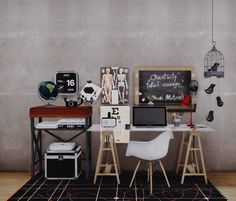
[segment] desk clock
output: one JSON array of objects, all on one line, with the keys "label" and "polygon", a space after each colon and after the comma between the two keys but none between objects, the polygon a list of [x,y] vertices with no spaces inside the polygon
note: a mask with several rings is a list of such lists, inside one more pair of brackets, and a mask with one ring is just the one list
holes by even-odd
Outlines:
[{"label": "desk clock", "polygon": [[74,95],[78,93],[79,83],[79,76],[77,72],[73,71],[59,71],[57,72],[56,72],[54,80],[57,85],[59,90],[59,94],[62,95]]}]

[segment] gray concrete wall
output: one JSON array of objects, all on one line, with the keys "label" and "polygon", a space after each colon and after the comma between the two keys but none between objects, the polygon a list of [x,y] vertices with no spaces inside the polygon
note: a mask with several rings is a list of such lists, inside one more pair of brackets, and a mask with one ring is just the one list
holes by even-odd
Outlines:
[{"label": "gray concrete wall", "polygon": [[[236,141],[235,132],[236,128],[235,119],[236,110],[234,106],[236,92],[235,88],[236,40],[236,0],[215,1],[215,31],[214,35],[217,42],[217,48],[222,51],[225,57],[225,79],[204,79],[203,74],[203,60],[205,55],[211,48],[211,0],[101,0],[0,0],[0,137],[0,170],[30,170],[31,145],[29,113],[29,107],[44,104],[37,96],[37,89],[38,83],[44,80],[51,80],[55,72],[59,70],[76,70],[80,76],[80,84],[83,85],[88,79],[92,79],[95,83],[100,83],[100,66],[125,66],[130,68],[130,86],[133,82],[133,71],[136,66],[195,66],[196,76],[200,84],[197,113],[194,114],[194,121],[207,124],[205,118],[210,109],[215,110],[215,120],[208,125],[217,130],[212,134],[207,134],[202,136],[206,165],[208,170],[236,170]],[[170,152],[164,162],[167,169],[173,169],[176,162],[176,155],[179,145],[180,135],[176,134],[175,140],[171,142]],[[124,156],[126,145],[119,145],[119,154],[122,159],[122,168],[133,168],[135,159],[128,159]],[[93,105],[93,122],[98,123],[100,100]],[[205,94],[204,89],[208,87],[211,82],[215,82],[217,86],[215,92],[210,96]],[[93,136],[93,149],[95,162],[99,141],[98,134]],[[217,107],[215,97],[220,94],[225,104],[222,108]],[[49,137],[44,137],[45,147],[53,140]],[[136,134],[133,138],[147,138],[146,134]],[[131,85],[130,92],[130,101],[133,105],[133,89]],[[60,99],[54,104],[63,104]],[[83,136],[78,140],[83,145]]]}]

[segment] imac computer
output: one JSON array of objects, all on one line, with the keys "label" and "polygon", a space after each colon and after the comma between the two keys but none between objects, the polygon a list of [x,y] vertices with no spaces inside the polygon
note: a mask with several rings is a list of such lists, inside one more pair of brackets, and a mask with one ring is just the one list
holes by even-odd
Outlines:
[{"label": "imac computer", "polygon": [[166,107],[150,106],[151,107],[139,106],[133,106],[133,126],[143,126],[150,127],[167,126],[167,118]]}]

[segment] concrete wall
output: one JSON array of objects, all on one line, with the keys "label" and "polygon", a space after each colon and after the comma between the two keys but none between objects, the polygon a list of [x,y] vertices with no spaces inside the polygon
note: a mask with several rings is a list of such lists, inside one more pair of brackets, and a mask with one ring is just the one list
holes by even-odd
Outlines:
[{"label": "concrete wall", "polygon": [[[198,96],[198,107],[194,117],[195,122],[208,124],[205,119],[210,108],[215,111],[215,120],[209,124],[217,132],[201,136],[204,149],[207,170],[236,170],[236,141],[235,132],[236,128],[235,119],[236,110],[234,106],[236,91],[235,72],[236,54],[236,0],[215,1],[215,31],[214,36],[217,43],[217,48],[222,51],[225,57],[225,79],[204,79],[203,74],[203,60],[205,55],[211,48],[211,0],[105,0],[0,0],[0,137],[0,170],[30,170],[31,146],[29,107],[44,104],[38,97],[37,92],[38,83],[44,80],[51,80],[55,72],[59,70],[74,70],[79,73],[81,86],[90,78],[96,83],[100,83],[100,66],[125,66],[130,68],[130,85],[132,85],[134,67],[139,66],[195,66],[196,76],[200,85]],[[179,146],[180,135],[176,134],[175,140],[171,142],[170,152],[164,162],[167,169],[173,169],[176,162],[176,152]],[[119,145],[119,154],[122,159],[122,168],[133,168],[136,160],[124,158],[126,145]],[[93,105],[94,110],[93,121],[98,123],[100,100]],[[215,92],[211,95],[206,95],[204,91],[212,82],[217,84]],[[93,150],[95,161],[99,142],[98,136],[96,133],[93,137]],[[222,108],[217,107],[215,97],[220,94],[225,104]],[[155,135],[149,137],[145,134],[137,134],[131,138],[151,138]],[[49,137],[44,137],[45,147],[53,140]],[[130,102],[133,103],[133,88],[130,87]],[[58,100],[55,104],[63,104],[62,100]],[[83,145],[83,136],[79,140]]]}]

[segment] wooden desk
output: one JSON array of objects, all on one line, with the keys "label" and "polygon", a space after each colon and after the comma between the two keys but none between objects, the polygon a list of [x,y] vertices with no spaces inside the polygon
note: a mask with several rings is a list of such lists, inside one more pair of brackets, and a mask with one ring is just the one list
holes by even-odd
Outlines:
[{"label": "wooden desk", "polygon": [[[86,135],[86,148],[85,146],[86,154],[86,178],[89,179],[91,174],[92,149],[91,144],[92,138],[91,133],[88,129],[92,123],[92,107],[90,106],[68,107],[62,106],[39,106],[35,107],[30,107],[29,114],[31,122],[31,146],[32,151],[31,170],[31,176],[33,177],[36,172],[36,166],[38,163],[39,169],[39,173],[42,174],[42,163],[43,159],[42,146],[42,133],[46,133],[63,142],[67,142],[71,141],[83,133],[87,134]],[[42,128],[38,129],[35,127],[37,123],[43,122],[43,118],[85,118],[85,125],[81,127],[80,132],[75,135],[69,139],[63,139],[52,132],[53,131],[59,131],[57,130],[63,131],[68,129],[58,129]],[[77,129],[69,129],[71,130],[79,130]],[[37,119],[37,121],[34,120]]]},{"label": "wooden desk", "polygon": [[[176,168],[176,173],[178,173],[180,167],[183,167],[182,177],[181,182],[181,184],[183,184],[186,176],[204,176],[205,183],[207,183],[207,177],[204,158],[202,148],[200,137],[201,133],[204,132],[211,133],[215,130],[202,124],[196,124],[194,128],[191,128],[185,124],[180,124],[180,127],[176,127],[172,124],[167,125],[169,126],[163,127],[151,127],[147,128],[143,127],[135,127],[131,126],[130,130],[133,131],[153,131],[162,132],[168,130],[170,130],[174,132],[180,132],[182,133],[182,137],[178,157]],[[184,146],[186,146],[186,153],[184,153]],[[184,158],[184,163],[181,163],[182,158]]]},{"label": "wooden desk", "polygon": [[[174,132],[178,132],[182,133],[182,137],[177,164],[176,171],[177,174],[178,172],[180,167],[183,167],[183,171],[182,176],[181,183],[184,183],[184,180],[186,176],[204,176],[204,179],[207,184],[207,178],[205,166],[200,138],[200,133],[204,132],[211,133],[215,130],[202,124],[197,124],[194,129],[189,127],[185,124],[181,124],[179,127],[175,127],[172,123],[167,126],[159,127],[137,127],[131,126],[129,130],[132,132],[163,132],[169,130]],[[94,124],[88,129],[91,131],[99,132],[100,131],[111,131],[114,129],[110,128],[103,128],[98,124]],[[186,145],[186,152],[185,154],[183,153],[184,145]],[[184,163],[181,163],[181,160],[184,155]],[[188,173],[189,169],[192,168],[193,172]],[[189,164],[189,159],[191,159],[192,163],[193,164]],[[199,157],[198,159],[197,153],[199,153]],[[202,170],[200,172],[200,165]],[[129,139],[129,137],[126,138]],[[194,142],[196,141],[197,143]],[[197,144],[198,146],[195,145]]]},{"label": "wooden desk", "polygon": [[[180,126],[179,127],[175,127],[174,124],[168,124],[167,126],[153,127],[136,127],[131,125],[129,130],[132,132],[140,131],[149,132],[163,132],[169,130],[173,131],[174,132],[184,132],[193,131],[193,128],[188,127],[187,124],[180,124]],[[99,125],[101,124],[94,124],[89,128],[89,132],[90,131],[98,132],[102,130],[103,131],[113,131],[113,128],[104,128]],[[196,124],[196,126],[194,130],[200,132],[211,132],[215,131],[215,130],[202,124]]]}]

